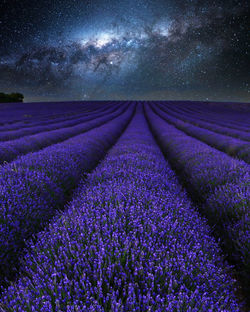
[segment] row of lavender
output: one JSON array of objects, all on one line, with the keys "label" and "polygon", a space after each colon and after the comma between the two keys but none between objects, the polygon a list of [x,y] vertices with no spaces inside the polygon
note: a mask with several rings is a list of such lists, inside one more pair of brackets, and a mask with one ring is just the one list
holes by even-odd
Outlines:
[{"label": "row of lavender", "polygon": [[42,228],[55,212],[56,209],[62,207],[81,177],[95,166],[98,161],[104,156],[106,150],[111,146],[121,133],[133,114],[133,104],[125,112],[116,118],[109,122],[84,134],[74,137],[62,143],[59,143],[35,153],[31,153],[1,168],[0,171],[1,178],[0,185],[0,198],[1,202],[0,219],[0,270],[2,279],[6,276],[10,277],[25,239]]},{"label": "row of lavender", "polygon": [[87,112],[79,113],[75,116],[56,119],[52,121],[48,121],[41,125],[37,124],[29,125],[29,127],[22,127],[21,129],[13,130],[9,130],[0,132],[0,141],[7,141],[12,140],[29,135],[44,132],[55,130],[61,128],[71,127],[91,119],[97,118],[107,113],[114,111],[122,104],[118,104],[110,108],[106,106],[104,110]]},{"label": "row of lavender", "polygon": [[194,114],[198,117],[205,121],[208,121],[212,123],[219,124],[226,127],[231,128],[237,128],[235,129],[250,131],[249,126],[249,114],[250,104],[245,103],[249,108],[244,112],[238,112],[234,110],[229,111],[229,107],[221,107],[221,104],[215,102],[212,108],[208,107],[207,103],[201,102],[177,102],[173,103],[169,102],[165,102],[168,106],[170,103],[173,108],[173,106],[189,113]]},{"label": "row of lavender", "polygon": [[85,102],[48,102],[46,103],[0,103],[0,116],[1,114],[0,126],[5,125],[11,125],[15,123],[22,122],[31,122],[35,119],[40,119],[44,118],[46,119],[55,118],[75,111],[79,111],[83,109],[91,103]]},{"label": "row of lavender", "polygon": [[10,131],[20,130],[26,128],[30,128],[34,127],[52,125],[55,123],[72,120],[84,114],[101,112],[106,110],[107,108],[111,106],[111,104],[107,103],[102,106],[99,105],[98,107],[92,103],[87,103],[82,107],[84,108],[73,111],[69,111],[66,113],[59,114],[55,115],[51,114],[45,117],[40,115],[38,110],[37,115],[35,118],[33,116],[28,119],[21,120],[21,121],[1,126],[0,130],[1,135],[3,132]]},{"label": "row of lavender", "polygon": [[[172,116],[182,120],[183,121],[190,123],[196,126],[210,130],[214,132],[241,139],[242,140],[250,141],[250,133],[248,132],[225,127],[205,121],[201,119],[194,113],[188,114],[190,113],[185,113],[183,110],[171,105],[165,104],[160,107],[166,112]],[[250,120],[249,122],[249,129],[250,127]]]},{"label": "row of lavender", "polygon": [[168,122],[174,125],[179,129],[192,136],[226,153],[231,156],[236,157],[250,164],[250,143],[245,141],[224,135],[202,128],[193,125],[189,123],[185,122],[178,118],[172,116],[168,113],[164,112],[164,110],[159,109],[157,105],[151,105],[155,111]]},{"label": "row of lavender", "polygon": [[0,133],[8,131],[14,131],[19,130],[24,128],[28,128],[36,126],[48,125],[68,119],[69,120],[73,119],[78,115],[89,111],[86,109],[81,109],[83,110],[78,110],[75,112],[70,113],[61,115],[56,117],[50,116],[46,118],[40,116],[36,118],[35,119],[32,115],[29,120],[25,119],[20,121],[7,124],[0,126]]},{"label": "row of lavender", "polygon": [[116,107],[114,112],[108,113],[102,113],[100,117],[96,118],[87,116],[80,119],[80,123],[73,121],[77,125],[66,128],[61,128],[28,136],[23,137],[15,140],[4,142],[0,142],[0,164],[2,163],[11,161],[21,155],[36,151],[48,146],[65,140],[69,138],[79,134],[87,131],[95,127],[99,126],[117,116],[121,114],[126,108],[128,104],[124,104],[120,107]]},{"label": "row of lavender", "polygon": [[250,171],[249,165],[240,160],[234,159],[194,138],[192,138],[168,123],[156,114],[147,106],[146,108],[147,116],[154,134],[167,157],[175,167],[179,171],[187,186],[195,196],[201,203],[202,211],[206,216],[213,227],[216,235],[220,238],[225,251],[234,262],[246,288],[244,289],[249,289],[250,263],[250,217],[249,213],[250,201]]},{"label": "row of lavender", "polygon": [[140,106],[136,115],[124,134],[105,159],[88,178],[86,183],[81,186],[66,211],[57,215],[46,231],[40,233],[37,242],[30,244],[30,250],[26,256],[22,268],[22,275],[17,282],[8,288],[1,298],[2,311],[111,311],[117,312],[122,311],[240,311],[241,307],[236,302],[233,292],[233,281],[228,272],[229,268],[223,263],[218,246],[210,234],[209,228],[199,215],[178,183],[176,178],[153,139],[141,110]]},{"label": "row of lavender", "polygon": [[[213,109],[205,110],[203,105],[199,105],[196,109],[191,109],[191,113],[194,114],[193,113],[198,117],[205,121],[208,121],[215,124],[219,124],[222,126],[227,127],[232,129],[236,129],[250,132],[249,125],[249,108],[246,112],[246,114],[242,112],[237,112],[234,110],[230,112],[229,110],[228,112],[228,107],[225,107],[220,109],[216,109],[217,105],[213,106]],[[177,108],[178,106],[181,110],[183,107],[178,103]]]}]

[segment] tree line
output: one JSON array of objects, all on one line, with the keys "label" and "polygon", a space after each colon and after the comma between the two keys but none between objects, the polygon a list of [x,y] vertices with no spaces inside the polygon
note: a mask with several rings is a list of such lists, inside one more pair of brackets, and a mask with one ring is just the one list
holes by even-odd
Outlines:
[{"label": "tree line", "polygon": [[8,94],[0,92],[0,102],[23,102],[24,97],[23,94],[19,93],[12,93]]}]

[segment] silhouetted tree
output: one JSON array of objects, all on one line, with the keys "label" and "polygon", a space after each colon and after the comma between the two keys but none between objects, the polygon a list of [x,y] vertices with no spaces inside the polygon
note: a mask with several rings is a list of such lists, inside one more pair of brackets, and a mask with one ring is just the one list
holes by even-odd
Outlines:
[{"label": "silhouetted tree", "polygon": [[7,94],[1,92],[0,95],[0,102],[23,102],[24,97],[23,94],[19,93],[15,93]]}]

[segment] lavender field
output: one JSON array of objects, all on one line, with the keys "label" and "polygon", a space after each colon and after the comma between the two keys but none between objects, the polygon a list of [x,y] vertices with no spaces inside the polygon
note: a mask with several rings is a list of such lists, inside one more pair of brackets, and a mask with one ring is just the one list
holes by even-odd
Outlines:
[{"label": "lavender field", "polygon": [[205,312],[209,311],[234,312],[248,311],[250,284],[250,104],[232,104],[192,102],[100,102],[30,103],[0,104],[0,311],[56,311],[60,312],[97,311],[131,312],[136,311],[170,311]]}]

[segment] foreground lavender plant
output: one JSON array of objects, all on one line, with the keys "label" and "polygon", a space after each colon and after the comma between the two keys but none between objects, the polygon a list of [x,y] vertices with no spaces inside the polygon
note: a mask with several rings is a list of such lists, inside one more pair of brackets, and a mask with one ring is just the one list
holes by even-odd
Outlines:
[{"label": "foreground lavender plant", "polygon": [[147,116],[153,131],[166,155],[180,172],[189,188],[198,200],[202,202],[203,206],[203,212],[213,226],[216,234],[221,240],[225,252],[227,252],[231,260],[237,265],[237,269],[247,293],[250,288],[249,282],[250,270],[250,192],[249,184],[250,178],[250,172],[249,165],[241,161],[234,159],[196,139],[192,138],[168,123],[157,115],[147,106],[146,108]]},{"label": "foreground lavender plant", "polygon": [[108,123],[85,134],[77,136],[62,143],[56,144],[41,151],[24,156],[0,169],[0,235],[0,283],[5,276],[10,277],[24,243],[24,239],[28,238],[35,232],[39,231],[53,215],[58,208],[66,201],[74,188],[87,171],[91,170],[104,155],[106,150],[112,145],[119,136],[130,119],[133,113],[133,104],[125,113]]},{"label": "foreground lavender plant", "polygon": [[152,311],[235,311],[241,311],[233,294],[233,282],[228,273],[228,268],[222,261],[219,248],[210,234],[210,230],[191,204],[153,139],[140,109],[129,127],[107,157],[88,178],[86,184],[79,188],[75,198],[64,213],[57,216],[46,231],[40,233],[36,243],[30,243],[30,251],[25,257],[22,269],[23,276],[4,293],[1,300],[1,306],[4,311]]}]

